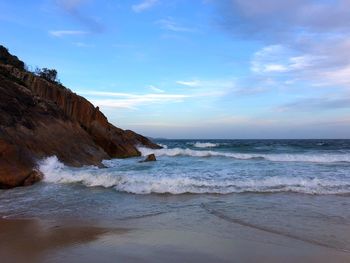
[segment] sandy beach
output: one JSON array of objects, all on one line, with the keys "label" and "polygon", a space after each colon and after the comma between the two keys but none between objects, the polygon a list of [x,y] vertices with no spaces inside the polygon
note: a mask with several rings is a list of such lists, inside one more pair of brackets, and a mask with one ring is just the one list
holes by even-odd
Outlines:
[{"label": "sandy beach", "polygon": [[184,207],[175,211],[120,220],[97,220],[37,219],[0,219],[0,248],[1,262],[5,263],[22,262],[182,262],[313,262],[350,262],[350,253],[342,249],[329,247],[325,244],[298,239],[292,236],[281,233],[271,232],[267,229],[258,229],[253,226],[243,225],[238,222],[229,221],[207,212],[199,207]]}]

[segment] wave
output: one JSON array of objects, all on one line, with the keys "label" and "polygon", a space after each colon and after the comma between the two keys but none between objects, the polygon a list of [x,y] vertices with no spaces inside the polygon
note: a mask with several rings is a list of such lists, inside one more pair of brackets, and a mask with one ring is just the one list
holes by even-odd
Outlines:
[{"label": "wave", "polygon": [[168,146],[164,144],[158,143],[158,145],[165,149],[168,149]]},{"label": "wave", "polygon": [[178,156],[207,157],[223,157],[232,158],[240,160],[265,160],[277,162],[306,162],[325,163],[346,162],[350,162],[350,154],[327,154],[323,153],[317,154],[255,154],[239,153],[221,152],[209,150],[194,150],[187,148],[176,148],[153,150],[155,149],[144,148],[140,147],[139,150],[143,156],[146,156],[153,153],[157,156],[171,156],[169,157]]},{"label": "wave", "polygon": [[193,143],[192,145],[197,148],[211,148],[219,146],[220,144],[213,143],[209,142],[195,142],[197,143]]},{"label": "wave", "polygon": [[141,173],[134,171],[119,172],[121,171],[106,168],[100,169],[96,167],[70,168],[58,161],[57,157],[53,156],[45,159],[39,163],[39,167],[44,175],[44,181],[52,183],[80,183],[89,187],[94,187],[98,186],[108,188],[113,188],[118,191],[136,194],[149,194],[153,193],[162,194],[182,194],[186,193],[199,194],[225,194],[251,192],[262,193],[291,192],[313,194],[346,194],[350,193],[350,183],[344,180],[334,179],[331,180],[318,178],[289,177],[285,176],[254,178],[242,178],[208,179],[200,177],[191,177],[183,174],[175,175],[171,175],[160,172],[156,175]]},{"label": "wave", "polygon": [[58,160],[57,156],[51,156],[39,162],[39,169],[44,175],[44,181],[54,183],[81,183],[87,186],[101,186],[107,188],[111,187],[118,184],[120,179],[108,172],[108,169],[100,169],[97,167],[92,166],[79,168],[73,168],[66,166]]}]

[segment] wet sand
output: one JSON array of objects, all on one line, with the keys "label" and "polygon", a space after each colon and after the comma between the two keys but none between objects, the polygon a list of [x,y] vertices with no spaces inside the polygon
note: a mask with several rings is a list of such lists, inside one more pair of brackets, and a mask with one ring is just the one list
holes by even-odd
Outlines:
[{"label": "wet sand", "polygon": [[60,251],[74,246],[87,244],[91,242],[98,241],[104,234],[112,234],[116,236],[126,233],[129,229],[106,228],[95,226],[81,225],[70,223],[59,224],[55,222],[45,221],[34,219],[0,219],[0,248],[1,262],[45,262],[44,258],[53,251]]},{"label": "wet sand", "polygon": [[317,263],[336,262],[350,262],[350,253],[282,235],[227,221],[208,213],[198,218],[192,218],[190,209],[187,210],[113,222],[59,220],[19,219],[0,219],[0,254],[2,263],[23,262],[142,262],[313,262]]}]

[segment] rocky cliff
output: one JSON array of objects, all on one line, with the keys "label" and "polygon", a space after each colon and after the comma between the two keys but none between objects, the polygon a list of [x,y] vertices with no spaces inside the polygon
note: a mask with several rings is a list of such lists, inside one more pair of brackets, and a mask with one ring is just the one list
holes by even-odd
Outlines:
[{"label": "rocky cliff", "polygon": [[46,80],[26,70],[23,62],[9,53],[6,48],[0,46],[0,187],[5,188],[30,184],[40,179],[41,175],[36,169],[37,160],[47,156],[55,155],[63,162],[71,166],[94,165],[100,165],[103,159],[114,158],[123,158],[141,155],[136,146],[141,145],[152,148],[159,148],[159,146],[135,132],[118,128],[109,123],[107,119],[100,110],[84,98],[72,92],[60,84]]}]

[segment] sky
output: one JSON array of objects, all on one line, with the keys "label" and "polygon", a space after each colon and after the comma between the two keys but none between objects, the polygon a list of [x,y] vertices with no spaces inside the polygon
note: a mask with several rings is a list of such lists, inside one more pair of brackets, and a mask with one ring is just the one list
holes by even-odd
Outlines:
[{"label": "sky", "polygon": [[57,69],[60,82],[76,93],[87,98],[104,113],[113,124],[124,129],[131,129],[144,135],[159,138],[219,138],[226,139],[277,138],[350,138],[350,0],[117,0],[0,0],[0,43],[25,62],[29,68],[44,67]]}]

